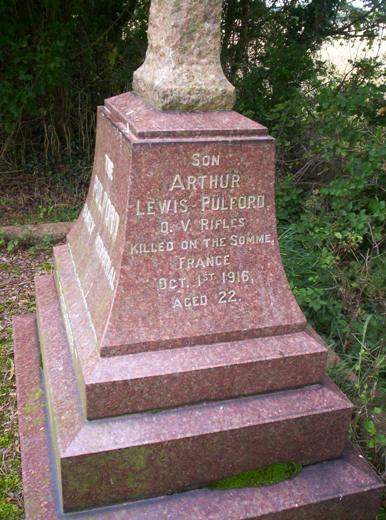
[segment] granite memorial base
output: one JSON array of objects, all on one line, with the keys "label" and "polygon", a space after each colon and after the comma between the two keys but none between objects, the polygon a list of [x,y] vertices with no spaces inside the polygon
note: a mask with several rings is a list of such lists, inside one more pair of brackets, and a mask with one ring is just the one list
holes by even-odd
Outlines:
[{"label": "granite memorial base", "polygon": [[[383,486],[380,480],[353,449],[344,445],[353,405],[325,375],[326,349],[321,340],[311,331],[287,284],[278,246],[274,201],[274,142],[264,127],[232,111],[197,113],[159,112],[131,92],[107,100],[98,112],[98,131],[93,174],[86,203],[64,246],[54,248],[55,274],[36,278],[37,314],[15,319],[14,327],[16,369],[26,515],[28,519],[81,518],[171,519],[374,520]],[[270,487],[219,491],[204,489],[210,482],[272,463],[294,461],[306,466],[296,478]]]},{"label": "granite memorial base", "polygon": [[[81,519],[130,520],[300,520],[374,520],[383,490],[382,482],[364,460],[351,446],[347,445],[339,458],[306,466],[295,478],[274,485],[258,488],[233,489],[221,491],[217,490],[199,489],[79,512],[63,513],[60,495],[60,489],[47,411],[47,394],[42,377],[41,363],[35,318],[32,314],[14,318],[15,353],[20,439],[21,445],[24,495],[26,519],[31,520]],[[90,493],[97,493],[103,489],[90,489]]]},{"label": "granite memorial base", "polygon": [[141,413],[90,421],[84,420],[66,332],[52,275],[36,279],[39,330],[51,424],[55,433],[54,442],[65,510],[78,509],[120,501],[173,492],[203,485],[224,477],[278,461],[292,461],[307,463],[338,457],[343,450],[352,407],[350,403],[332,383],[326,382],[297,389],[241,398],[201,403],[162,411]]}]

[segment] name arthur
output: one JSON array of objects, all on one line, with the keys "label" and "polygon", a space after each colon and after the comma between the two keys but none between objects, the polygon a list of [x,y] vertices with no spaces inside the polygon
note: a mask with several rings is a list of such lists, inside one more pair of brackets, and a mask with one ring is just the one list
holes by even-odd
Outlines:
[{"label": "name arthur", "polygon": [[[174,175],[168,189],[169,192],[180,193],[202,190],[236,189],[240,188],[240,175],[237,171],[230,173],[222,174],[200,175],[196,176],[190,175],[184,178],[179,174]],[[201,212],[210,211],[223,211],[259,209],[265,207],[265,199],[264,195],[258,194],[252,194],[235,196],[211,195],[206,194],[199,196],[198,205]],[[136,216],[153,215],[162,215],[182,213],[186,213],[192,208],[189,208],[189,198],[184,198],[180,199],[161,199],[163,200],[150,199],[146,201],[136,200],[135,209]]]}]

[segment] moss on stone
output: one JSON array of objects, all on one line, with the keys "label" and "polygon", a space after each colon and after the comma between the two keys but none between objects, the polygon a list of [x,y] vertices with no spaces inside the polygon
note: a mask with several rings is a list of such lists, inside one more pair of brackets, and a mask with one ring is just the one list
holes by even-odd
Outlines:
[{"label": "moss on stone", "polygon": [[275,463],[255,470],[243,472],[233,476],[211,483],[208,487],[213,490],[221,490],[237,488],[265,486],[278,483],[292,478],[299,474],[302,468],[301,465],[293,462],[289,462],[287,463]]},{"label": "moss on stone", "polygon": [[146,463],[148,457],[150,453],[149,447],[145,446],[138,446],[128,451],[127,459],[127,463],[130,469],[135,471],[139,471],[145,469],[147,464]]}]

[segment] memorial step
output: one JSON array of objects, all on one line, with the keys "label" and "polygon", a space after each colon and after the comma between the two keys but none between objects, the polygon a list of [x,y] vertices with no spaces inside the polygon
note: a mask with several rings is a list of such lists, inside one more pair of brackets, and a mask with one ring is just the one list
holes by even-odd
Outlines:
[{"label": "memorial step", "polygon": [[[224,343],[162,350],[110,357],[101,357],[96,349],[94,336],[80,288],[76,278],[68,246],[63,245],[54,248],[56,272],[56,283],[59,288],[62,312],[66,319],[67,333],[73,340],[74,358],[81,376],[80,381],[85,399],[85,413],[89,419],[182,405],[211,400],[223,399],[303,386],[321,382],[326,364],[327,349],[306,331],[276,336]],[[47,298],[57,298],[53,282],[37,286],[38,299],[43,301]]]},{"label": "memorial step", "polygon": [[[381,481],[360,455],[350,446],[346,447],[341,458],[307,466],[294,478],[272,486],[214,491],[202,489],[108,507],[98,508],[69,515],[64,513],[59,502],[58,482],[52,464],[54,456],[46,422],[45,411],[46,402],[41,379],[40,354],[34,315],[26,315],[14,319],[14,336],[19,422],[26,520],[53,520],[69,518],[75,520],[271,520],[374,520],[384,487]],[[94,493],[103,492],[103,487],[89,492]]]},{"label": "memorial step", "polygon": [[148,412],[112,418],[89,421],[84,418],[77,381],[58,299],[52,290],[53,282],[51,275],[36,278],[39,332],[52,430],[60,482],[62,487],[63,506],[66,511],[159,495],[202,486],[210,482],[236,473],[279,461],[292,461],[307,464],[339,456],[343,450],[352,407],[349,401],[330,381],[297,389],[168,409],[158,412]]}]

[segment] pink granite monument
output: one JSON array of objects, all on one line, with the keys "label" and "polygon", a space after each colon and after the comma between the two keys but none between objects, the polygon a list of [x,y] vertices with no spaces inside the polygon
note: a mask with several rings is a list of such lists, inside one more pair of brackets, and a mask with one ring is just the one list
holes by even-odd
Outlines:
[{"label": "pink granite monument", "polygon": [[[274,141],[263,126],[231,111],[235,91],[222,73],[219,57],[221,0],[153,1],[150,14],[149,47],[145,63],[134,75],[133,91],[109,99],[99,108],[95,159],[90,189],[83,209],[65,244],[54,249],[55,274],[36,279],[37,316],[18,317],[14,324],[15,349],[26,516],[35,519],[78,518],[154,519],[374,520],[383,484],[345,440],[353,406],[324,374],[326,347],[309,327],[290,290],[282,267],[276,230],[274,191]],[[210,492],[205,486],[218,479],[273,463],[294,461],[306,466],[296,478],[270,487]],[[43,376],[38,360],[42,354]]]}]

